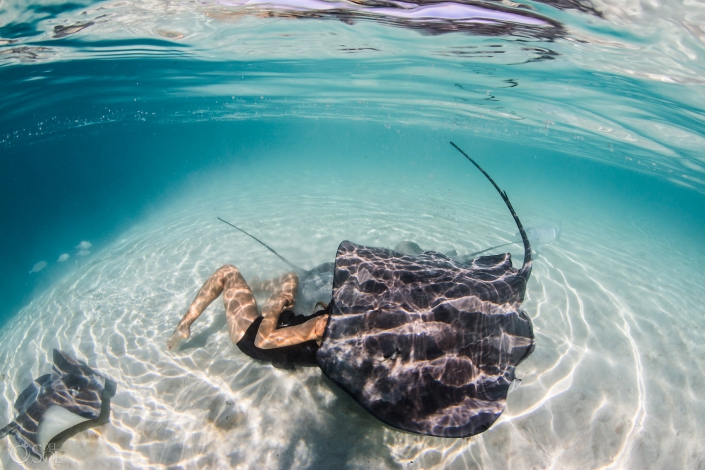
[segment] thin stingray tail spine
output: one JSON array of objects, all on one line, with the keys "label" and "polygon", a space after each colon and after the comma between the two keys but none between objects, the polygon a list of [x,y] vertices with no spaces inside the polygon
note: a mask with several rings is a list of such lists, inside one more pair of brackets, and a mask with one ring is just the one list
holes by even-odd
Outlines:
[{"label": "thin stingray tail spine", "polygon": [[12,432],[17,426],[17,424],[13,421],[1,429],[0,430],[0,439],[4,438],[6,436]]},{"label": "thin stingray tail spine", "polygon": [[476,252],[474,252],[464,256],[465,260],[470,260],[472,259],[477,255],[500,248],[506,246],[511,245],[515,243],[519,243],[521,240],[519,241],[511,242],[498,245],[492,247]]},{"label": "thin stingray tail spine", "polygon": [[306,272],[301,268],[297,266],[290,262],[265,243],[255,237],[244,230],[230,223],[219,217],[217,219],[238,230],[246,235],[250,237],[270,251],[282,261],[294,270],[297,274],[301,275]]},{"label": "thin stingray tail spine", "polygon": [[530,243],[519,218],[513,208],[505,191],[501,190],[499,187],[486,171],[468,155],[453,142],[451,140],[450,144],[454,147],[472,163],[475,167],[479,169],[492,184],[498,192],[504,201],[514,219],[522,238],[525,250],[524,263],[518,274],[522,276],[527,283],[531,273],[532,261],[532,252]]}]

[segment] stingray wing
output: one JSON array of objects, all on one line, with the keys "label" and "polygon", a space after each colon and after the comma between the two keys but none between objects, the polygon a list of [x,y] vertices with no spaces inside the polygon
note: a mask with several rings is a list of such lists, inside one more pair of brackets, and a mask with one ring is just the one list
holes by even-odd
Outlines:
[{"label": "stingray wing", "polygon": [[52,382],[51,389],[47,391],[46,400],[63,408],[79,416],[89,419],[97,419],[100,414],[106,382],[106,378],[99,374],[84,363],[54,348],[53,355]]},{"label": "stingray wing", "polygon": [[13,421],[0,431],[0,436],[12,433],[22,445],[36,453],[37,445],[37,433],[41,418],[46,410],[46,402],[39,399],[42,392],[51,386],[52,379],[50,374],[45,374],[29,385],[18,397],[14,405],[17,415]]},{"label": "stingray wing", "polygon": [[63,431],[81,422],[91,419],[96,419],[100,416],[106,383],[106,378],[97,373],[84,363],[67,354],[55,349],[53,353],[54,363],[51,374],[43,375],[25,389],[16,400],[15,407],[18,415],[11,423],[0,431],[0,437],[12,432],[18,441],[36,455],[41,455],[50,440]]},{"label": "stingray wing", "polygon": [[461,264],[439,253],[427,252],[413,256],[386,249],[365,247],[346,241],[339,246],[336,258],[331,315],[316,360],[325,374],[372,414],[389,425],[411,432],[444,437],[465,437],[485,431],[503,412],[516,365],[533,351],[534,337],[531,320],[519,307],[526,289],[526,278],[513,268],[510,254],[485,257]]},{"label": "stingray wing", "polygon": [[[34,403],[39,392],[39,387],[35,383],[31,383],[18,397],[15,402],[14,407],[17,413],[17,417],[7,425],[0,430],[0,439],[10,433],[17,433],[16,429],[20,427],[24,421],[27,409]],[[49,373],[37,379],[37,382],[41,384],[41,381],[45,381],[50,378]]]}]

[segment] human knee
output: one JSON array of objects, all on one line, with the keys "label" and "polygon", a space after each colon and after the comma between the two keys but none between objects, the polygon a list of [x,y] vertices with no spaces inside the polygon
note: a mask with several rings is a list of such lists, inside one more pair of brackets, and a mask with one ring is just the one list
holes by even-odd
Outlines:
[{"label": "human knee", "polygon": [[295,273],[291,272],[282,276],[281,280],[281,284],[284,290],[295,295],[295,293],[298,287],[299,281],[299,276]]},{"label": "human knee", "polygon": [[241,278],[242,276],[237,267],[230,264],[226,264],[220,268],[216,271],[216,275],[223,281],[227,281],[229,279],[236,278]]},{"label": "human knee", "polygon": [[221,267],[216,271],[219,273],[226,274],[239,272],[239,271],[235,266],[230,264],[226,264]]}]

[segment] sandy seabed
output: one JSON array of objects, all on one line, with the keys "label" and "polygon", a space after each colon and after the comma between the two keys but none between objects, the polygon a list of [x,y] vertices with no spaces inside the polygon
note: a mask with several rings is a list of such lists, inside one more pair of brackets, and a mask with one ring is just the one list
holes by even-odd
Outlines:
[{"label": "sandy seabed", "polygon": [[[292,372],[252,361],[232,345],[226,332],[223,303],[217,300],[192,327],[192,338],[173,353],[166,350],[165,341],[208,275],[226,262],[238,266],[246,278],[275,276],[287,267],[256,243],[216,220],[217,216],[229,219],[261,238],[295,263],[307,269],[333,259],[338,243],[345,239],[367,245],[392,247],[400,240],[414,240],[426,249],[466,253],[512,240],[516,229],[497,195],[488,186],[471,193],[427,185],[423,191],[368,182],[368,191],[333,191],[336,180],[310,181],[303,197],[285,183],[262,191],[262,181],[241,179],[237,184],[200,187],[154,211],[106,246],[100,247],[18,313],[0,332],[0,422],[12,420],[14,399],[33,379],[50,370],[52,348],[71,352],[117,383],[109,423],[82,431],[62,443],[50,462],[13,462],[13,438],[0,439],[0,466],[6,469],[21,468],[87,469],[178,468],[705,468],[705,402],[700,398],[705,387],[705,347],[702,314],[704,276],[701,263],[676,250],[659,234],[639,229],[638,220],[582,220],[563,214],[563,238],[545,248],[535,264],[524,307],[535,323],[537,349],[516,371],[522,385],[510,394],[505,412],[489,431],[469,439],[442,439],[402,433],[378,422],[314,368],[300,368]],[[514,204],[527,227],[546,221],[525,201]],[[514,247],[516,265],[522,249]]]}]

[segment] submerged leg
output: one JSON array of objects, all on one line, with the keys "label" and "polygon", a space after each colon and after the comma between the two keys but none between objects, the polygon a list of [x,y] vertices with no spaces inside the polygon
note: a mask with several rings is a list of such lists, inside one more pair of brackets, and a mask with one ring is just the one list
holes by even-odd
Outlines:
[{"label": "submerged leg", "polygon": [[221,293],[225,291],[223,298],[226,310],[228,328],[231,339],[235,344],[240,340],[249,326],[259,315],[257,311],[256,301],[246,282],[237,268],[231,265],[225,265],[216,271],[204,284],[191,304],[188,310],[177,326],[176,331],[167,339],[167,348],[172,349],[178,345],[182,339],[190,338],[190,326],[201,314]]},{"label": "submerged leg", "polygon": [[252,278],[248,283],[249,286],[253,293],[270,293],[274,292],[281,283],[284,276],[278,276],[278,277],[269,279],[261,280],[257,277]]},{"label": "submerged leg", "polygon": [[311,340],[321,341],[327,321],[327,315],[316,317],[299,325],[281,328],[277,328],[280,315],[285,309],[293,308],[295,302],[298,285],[298,276],[294,273],[288,273],[281,277],[277,286],[265,304],[262,310],[263,319],[259,327],[257,336],[255,340],[255,346],[262,349],[270,349],[299,344]]}]

